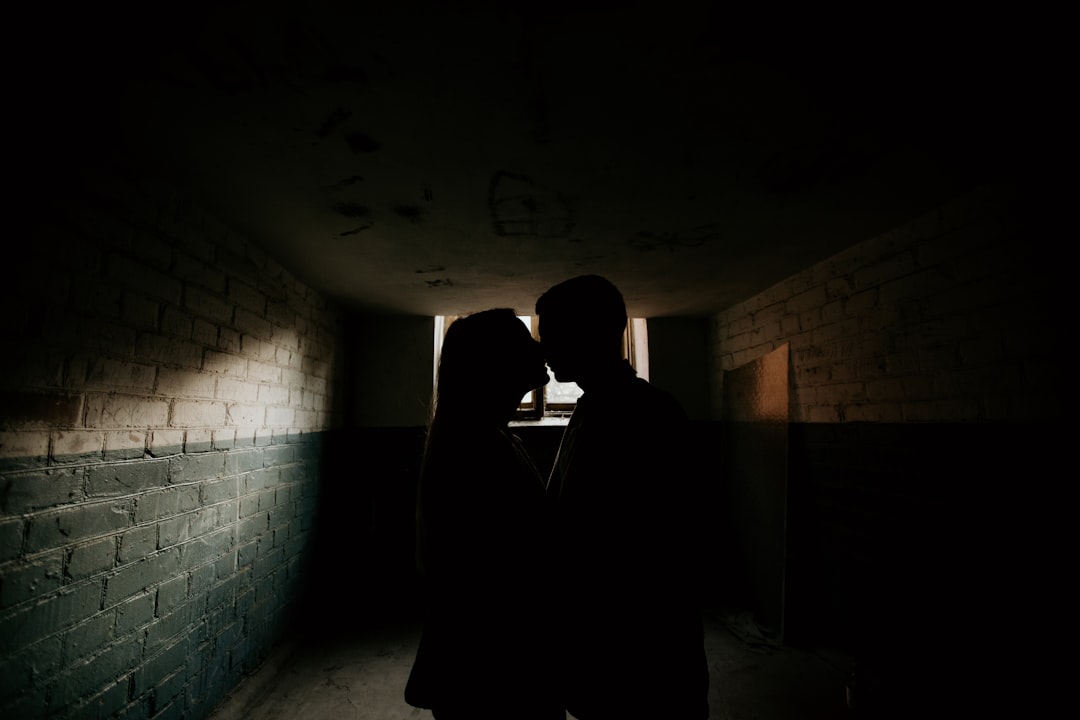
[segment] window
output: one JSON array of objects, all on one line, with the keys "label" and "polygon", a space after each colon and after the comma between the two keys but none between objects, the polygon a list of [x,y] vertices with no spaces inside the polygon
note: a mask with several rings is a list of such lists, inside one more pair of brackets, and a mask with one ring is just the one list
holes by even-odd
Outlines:
[{"label": "window", "polygon": [[[545,419],[564,420],[572,413],[582,392],[575,383],[563,383],[556,380],[549,369],[550,382],[538,391],[531,391],[523,398],[518,410],[516,420],[537,422]],[[649,380],[647,321],[643,318],[632,318],[628,322],[623,342],[623,353],[637,371],[638,376]],[[456,316],[435,316],[435,323],[433,385],[437,380],[437,370],[443,338],[447,329]],[[529,328],[534,338],[539,338],[537,316],[519,315],[519,319]]]},{"label": "window", "polygon": [[[524,397],[518,411],[518,420],[538,420],[544,417],[568,417],[576,406],[576,402],[582,393],[581,389],[573,382],[565,383],[557,381],[550,369],[548,369],[549,383],[537,391],[532,391]],[[538,338],[538,318],[534,316],[518,316],[530,330],[534,338]]]}]

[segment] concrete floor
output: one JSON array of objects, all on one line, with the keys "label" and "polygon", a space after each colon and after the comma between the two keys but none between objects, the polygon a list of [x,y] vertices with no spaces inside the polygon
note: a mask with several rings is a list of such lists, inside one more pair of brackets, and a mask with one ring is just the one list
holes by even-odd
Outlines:
[{"label": "concrete floor", "polygon": [[[429,711],[412,708],[403,701],[403,690],[419,637],[419,624],[398,620],[381,628],[359,628],[320,638],[300,638],[282,643],[259,669],[241,683],[211,716],[213,720],[302,720],[306,719],[391,720],[432,717]],[[740,613],[717,613],[706,618],[706,647],[710,665],[710,720],[838,720],[851,717],[845,699],[845,679],[851,661],[836,651],[799,649],[769,643]]]}]

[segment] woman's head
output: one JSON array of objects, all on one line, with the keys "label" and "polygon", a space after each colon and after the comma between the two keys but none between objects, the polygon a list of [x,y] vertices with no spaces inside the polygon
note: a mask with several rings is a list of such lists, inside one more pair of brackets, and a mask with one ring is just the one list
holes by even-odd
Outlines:
[{"label": "woman's head", "polygon": [[512,309],[499,308],[478,312],[458,318],[449,327],[443,341],[438,371],[436,404],[438,411],[460,415],[509,418],[526,393],[547,383],[549,379],[540,346]]}]

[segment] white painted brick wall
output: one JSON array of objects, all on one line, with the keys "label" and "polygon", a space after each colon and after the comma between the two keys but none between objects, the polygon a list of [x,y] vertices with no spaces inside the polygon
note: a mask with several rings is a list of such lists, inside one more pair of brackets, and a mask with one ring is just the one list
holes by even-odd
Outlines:
[{"label": "white painted brick wall", "polygon": [[225,403],[204,401],[177,400],[172,403],[172,410],[169,424],[173,427],[206,427],[215,428],[225,425],[227,407]]},{"label": "white painted brick wall", "polygon": [[[79,394],[85,398],[85,413],[69,427],[53,453],[70,448],[85,453],[87,442],[74,442],[74,430],[87,430],[94,439],[110,434],[109,450],[128,450],[134,445],[123,438],[140,432],[145,439],[170,428],[231,431],[271,423],[271,427],[293,428],[298,417],[308,431],[317,430],[328,414],[305,411],[329,409],[327,384],[336,337],[325,319],[334,317],[325,304],[276,265],[262,257],[273,276],[260,277],[258,255],[234,235],[224,241],[240,260],[235,267],[223,265],[213,242],[178,237],[168,242],[145,234],[118,242],[110,236],[100,248],[59,234],[55,241],[72,243],[72,252],[56,252],[66,257],[84,257],[83,265],[73,261],[68,277],[50,267],[41,279],[52,279],[50,332],[38,342],[17,341],[7,348],[10,385]],[[0,459],[48,455],[49,430],[26,418],[19,424],[4,423]],[[94,216],[98,233],[125,232],[123,224],[100,214]],[[99,276],[74,271],[99,266],[105,273]],[[275,407],[268,413],[258,405]]]},{"label": "white painted brick wall", "polygon": [[1043,261],[1026,246],[1026,238],[1008,234],[1014,208],[1008,189],[987,188],[839,253],[722,312],[712,322],[713,408],[720,408],[724,373],[789,342],[793,376],[791,419],[798,422],[962,422],[1038,418],[1056,403],[1052,382],[1040,387],[1037,376],[1056,377],[1052,355],[1056,342],[1050,324],[1037,321],[1052,308],[1035,263]]}]

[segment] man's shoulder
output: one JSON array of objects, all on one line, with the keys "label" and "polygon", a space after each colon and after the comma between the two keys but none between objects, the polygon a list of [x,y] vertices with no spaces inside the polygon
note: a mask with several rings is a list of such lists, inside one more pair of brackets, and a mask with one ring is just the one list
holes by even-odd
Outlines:
[{"label": "man's shoulder", "polygon": [[668,391],[642,378],[638,377],[627,383],[625,390],[616,404],[620,412],[625,412],[638,419],[654,418],[661,422],[682,422],[686,416],[685,412],[678,400]]},{"label": "man's shoulder", "polygon": [[672,393],[647,381],[641,380],[646,385],[651,396],[651,401],[653,409],[657,414],[675,421],[682,421],[687,419],[685,411],[681,404]]}]

